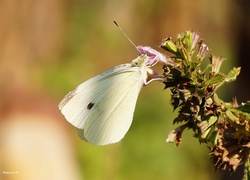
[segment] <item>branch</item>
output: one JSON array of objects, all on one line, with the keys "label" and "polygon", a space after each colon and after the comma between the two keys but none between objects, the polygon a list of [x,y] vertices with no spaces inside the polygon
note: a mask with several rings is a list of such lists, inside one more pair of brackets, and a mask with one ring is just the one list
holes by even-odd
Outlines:
[{"label": "branch", "polygon": [[[182,125],[170,133],[167,140],[169,142],[175,142],[178,146],[181,142],[181,133],[186,129],[192,129],[196,138],[202,143],[207,144],[210,148],[210,155],[216,169],[235,171],[240,164],[245,164],[245,178],[249,177],[249,159],[250,137],[250,102],[243,103],[239,106],[235,98],[232,102],[225,102],[219,98],[216,92],[220,87],[227,83],[234,81],[240,72],[240,68],[233,68],[227,75],[219,71],[224,58],[213,55],[208,56],[209,50],[208,46],[199,38],[199,33],[191,31],[187,31],[178,35],[176,42],[173,42],[170,37],[162,41],[161,47],[171,54],[170,63],[163,66],[165,81],[164,80],[165,88],[169,88],[171,92],[171,103],[174,109],[179,111],[178,116],[174,119],[174,123],[182,123]],[[205,58],[209,58],[210,62],[203,70],[201,64]]]}]

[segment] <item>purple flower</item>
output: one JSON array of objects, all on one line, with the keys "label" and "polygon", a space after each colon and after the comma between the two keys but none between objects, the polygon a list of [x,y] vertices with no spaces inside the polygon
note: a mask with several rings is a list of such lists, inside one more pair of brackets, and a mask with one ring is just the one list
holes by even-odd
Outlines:
[{"label": "purple flower", "polygon": [[148,66],[152,66],[153,65],[159,61],[165,64],[168,62],[166,56],[165,56],[161,53],[150,47],[146,46],[137,46],[138,51],[142,54],[147,54],[147,55],[149,58],[147,64]]}]

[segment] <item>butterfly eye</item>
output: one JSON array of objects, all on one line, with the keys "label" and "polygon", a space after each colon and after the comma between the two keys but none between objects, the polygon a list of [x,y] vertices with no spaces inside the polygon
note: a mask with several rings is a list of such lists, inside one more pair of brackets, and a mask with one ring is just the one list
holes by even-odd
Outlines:
[{"label": "butterfly eye", "polygon": [[139,64],[137,59],[133,60],[131,63],[132,67],[137,67]]}]

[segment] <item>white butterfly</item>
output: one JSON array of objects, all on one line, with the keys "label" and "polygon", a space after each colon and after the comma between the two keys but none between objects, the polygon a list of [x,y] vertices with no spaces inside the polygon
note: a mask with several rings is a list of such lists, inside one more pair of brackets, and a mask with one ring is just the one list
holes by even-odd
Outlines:
[{"label": "white butterfly", "polygon": [[[105,145],[118,142],[125,136],[132,122],[135,107],[138,96],[142,86],[147,84],[153,80],[159,80],[159,76],[153,70],[149,68],[159,61],[165,63],[167,62],[166,57],[157,51],[149,47],[138,46],[137,48],[140,53],[140,55],[130,63],[118,65],[88,80],[81,84],[75,89],[67,94],[59,104],[59,108],[67,121],[77,128],[79,136],[83,139],[95,145]],[[148,73],[152,75],[153,79],[147,81]]]}]

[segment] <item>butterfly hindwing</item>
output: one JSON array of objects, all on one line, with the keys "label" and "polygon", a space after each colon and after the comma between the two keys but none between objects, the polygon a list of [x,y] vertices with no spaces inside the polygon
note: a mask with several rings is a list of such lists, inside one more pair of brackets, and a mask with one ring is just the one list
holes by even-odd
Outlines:
[{"label": "butterfly hindwing", "polygon": [[[108,89],[109,90],[103,97],[96,105],[94,112],[89,115],[87,121],[83,130],[78,130],[80,136],[93,144],[99,145],[103,145],[116,142],[123,138],[126,133],[131,125],[134,111],[137,99],[141,88],[144,82],[140,79],[141,77],[139,72],[133,71],[135,72],[127,72],[122,75],[122,80],[117,74],[114,78],[120,79]],[[103,85],[106,86],[105,81],[103,81]],[[100,89],[107,89],[105,87]]]}]

